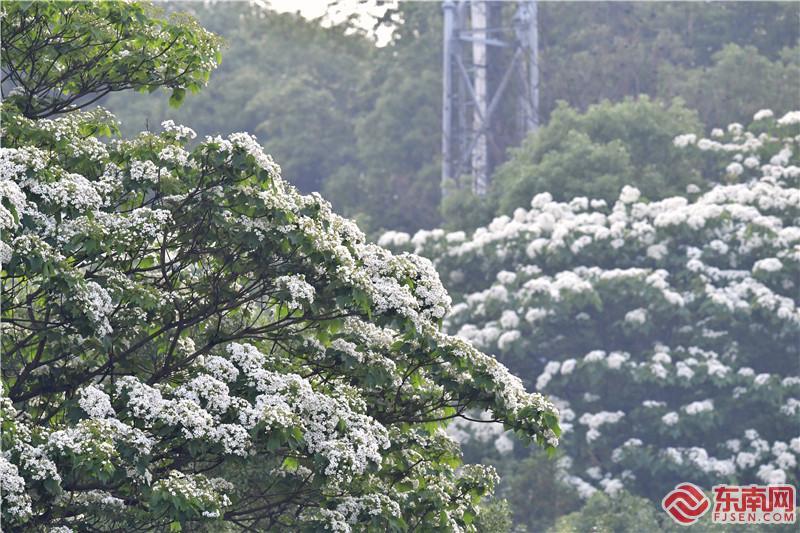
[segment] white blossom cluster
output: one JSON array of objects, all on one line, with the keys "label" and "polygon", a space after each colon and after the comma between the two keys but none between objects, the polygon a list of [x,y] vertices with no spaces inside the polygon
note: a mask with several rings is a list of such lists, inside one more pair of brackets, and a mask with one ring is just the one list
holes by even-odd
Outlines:
[{"label": "white blossom cluster", "polygon": [[0,456],[0,492],[3,497],[2,501],[4,510],[13,516],[21,518],[25,518],[31,514],[31,500],[26,488],[24,479],[19,475],[19,471],[17,466],[9,461],[5,456]]},{"label": "white blossom cluster", "polygon": [[223,509],[231,505],[231,501],[227,494],[233,490],[232,484],[221,478],[210,479],[201,474],[186,474],[177,470],[171,470],[168,475],[154,483],[153,491],[157,496],[166,495],[180,498],[188,502],[197,501],[205,509],[204,514],[207,518],[219,518]]},{"label": "white blossom cluster", "polygon": [[305,281],[305,276],[301,274],[294,274],[296,275],[282,276],[276,280],[276,286],[281,289],[288,291],[290,298],[288,304],[291,309],[302,309],[303,303],[308,304],[313,303],[315,292],[314,287]]},{"label": "white blossom cluster", "polygon": [[397,517],[401,516],[400,504],[394,499],[385,494],[377,494],[373,493],[356,497],[350,496],[337,500],[335,508],[331,509],[323,508],[305,511],[304,519],[313,523],[317,522],[327,531],[349,533],[366,523],[369,523],[372,517],[384,515]]}]

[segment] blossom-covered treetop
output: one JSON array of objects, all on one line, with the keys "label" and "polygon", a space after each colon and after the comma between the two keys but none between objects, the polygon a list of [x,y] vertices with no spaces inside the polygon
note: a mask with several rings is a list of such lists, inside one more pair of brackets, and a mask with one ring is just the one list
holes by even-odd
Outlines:
[{"label": "blossom-covered treetop", "polygon": [[565,480],[586,498],[598,489],[613,493],[623,488],[658,501],[679,482],[691,481],[707,488],[719,483],[797,483],[800,475],[800,192],[800,112],[777,115],[762,109],[747,128],[740,124],[713,130],[708,138],[681,134],[672,143],[704,161],[706,186],[690,185],[685,194],[651,202],[634,187],[625,186],[613,206],[602,200],[580,197],[558,203],[547,193],[536,194],[530,205],[473,232],[422,231],[413,236],[394,232],[382,236],[380,244],[430,257],[458,300],[445,322],[447,330],[496,356],[535,389],[549,393],[561,412],[564,456],[559,464]]},{"label": "blossom-covered treetop", "polygon": [[[184,20],[178,27],[150,17],[149,9],[137,3],[69,3],[3,5],[3,69],[20,89],[4,103],[0,160],[0,261],[2,265],[2,523],[26,531],[82,529],[117,531],[239,528],[348,531],[352,528],[471,530],[482,496],[489,493],[497,479],[491,467],[461,464],[459,446],[443,431],[448,422],[475,408],[492,411],[494,420],[549,449],[557,445],[559,430],[555,406],[539,394],[531,394],[495,359],[440,329],[451,302],[429,260],[410,254],[395,254],[367,241],[353,222],[337,216],[319,195],[303,196],[282,179],[277,165],[248,133],[197,140],[192,129],[169,122],[131,139],[119,139],[114,118],[102,110],[69,110],[86,102],[71,98],[132,86],[191,87],[212,65],[216,40]],[[174,47],[148,62],[142,56],[161,39],[199,56],[173,55]],[[62,77],[42,67],[43,58],[58,58],[64,47]],[[98,47],[108,39],[119,40],[120,51],[107,58]],[[76,25],[89,30],[92,45],[83,50]],[[45,78],[51,89],[40,93],[31,84]],[[94,76],[100,85],[80,88]]]}]

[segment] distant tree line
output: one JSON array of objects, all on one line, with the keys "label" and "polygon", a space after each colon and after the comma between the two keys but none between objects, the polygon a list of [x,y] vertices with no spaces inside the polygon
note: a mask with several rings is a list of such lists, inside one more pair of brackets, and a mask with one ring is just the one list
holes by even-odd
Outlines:
[{"label": "distant tree line", "polygon": [[[180,2],[166,8],[193,12],[203,26],[227,39],[222,62],[203,94],[190,96],[179,110],[170,109],[165,99],[121,93],[102,102],[123,120],[123,132],[132,133],[169,117],[190,124],[201,136],[239,131],[255,132],[267,151],[280,161],[286,178],[305,192],[320,190],[340,210],[376,234],[381,229],[411,230],[463,223],[458,214],[478,207],[486,214],[502,213],[510,204],[494,191],[489,199],[478,202],[461,191],[442,206],[439,183],[441,82],[441,6],[437,3],[401,2],[383,21],[396,25],[390,44],[377,49],[367,34],[350,22],[328,27],[294,14],[280,14],[241,3],[229,5]],[[761,107],[781,113],[790,109],[800,82],[800,51],[798,44],[800,6],[790,3],[552,3],[539,5],[542,122],[546,124],[552,114],[563,118],[563,103],[579,111],[605,100],[616,102],[644,95],[666,103],[679,96],[683,103],[668,103],[663,113],[674,115],[665,125],[660,119],[643,119],[664,135],[676,125],[709,128],[747,119]],[[636,181],[630,170],[644,165],[635,150],[624,163],[613,130],[600,133],[604,147],[593,146],[592,158]],[[548,179],[546,171],[525,187],[541,192]],[[568,148],[584,142],[578,131],[559,141]],[[497,183],[505,183],[511,170],[504,168]],[[583,186],[586,176],[576,176],[574,187]],[[524,163],[541,164],[518,154]],[[533,138],[525,146],[543,143]],[[653,176],[645,176],[645,191]],[[689,125],[690,109],[697,113]]]}]

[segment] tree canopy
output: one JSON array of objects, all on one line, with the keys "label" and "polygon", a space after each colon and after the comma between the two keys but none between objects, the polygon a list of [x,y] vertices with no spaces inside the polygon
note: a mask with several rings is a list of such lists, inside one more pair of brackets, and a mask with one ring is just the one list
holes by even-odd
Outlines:
[{"label": "tree canopy", "polygon": [[153,91],[163,87],[171,90],[170,103],[179,104],[187,91],[196,92],[203,86],[219,60],[219,39],[199,26],[193,19],[178,15],[162,19],[154,8],[146,4],[119,2],[92,3],[91,10],[78,3],[59,1],[11,2],[1,10],[4,32],[2,42],[2,84],[14,86],[13,97],[22,113],[29,118],[43,118],[75,108],[86,107],[110,93],[131,89]]},{"label": "tree canopy", "polygon": [[[643,97],[618,103],[605,102],[593,105],[581,113],[562,102],[552,114],[549,122],[532,134],[517,148],[512,148],[508,159],[494,174],[489,197],[478,199],[469,191],[456,191],[446,199],[444,212],[451,228],[469,229],[490,221],[493,215],[507,213],[528,203],[535,194],[547,192],[556,200],[567,201],[583,195],[613,203],[623,185],[636,185],[647,198],[656,199],[684,193],[688,184],[701,185],[705,183],[699,159],[674,146],[671,141],[677,134],[702,131],[702,126],[694,111],[687,108],[678,100],[669,105]],[[471,208],[477,201],[478,209]]]},{"label": "tree canopy", "polygon": [[[537,390],[548,393],[560,410],[564,437],[548,495],[561,490],[568,504],[570,490],[584,499],[599,491],[615,496],[623,490],[656,502],[682,480],[707,488],[720,483],[796,484],[800,476],[800,321],[798,280],[800,275],[800,158],[800,111],[779,115],[760,109],[748,129],[737,123],[706,137],[690,133],[677,136],[668,145],[699,156],[714,173],[708,191],[691,184],[683,195],[648,201],[638,189],[625,185],[614,204],[584,196],[558,202],[547,191],[535,195],[527,208],[519,208],[470,233],[439,230],[385,234],[379,242],[400,250],[411,250],[431,258],[457,300],[445,323],[448,331],[495,355]],[[499,471],[509,473],[513,487],[543,487],[538,473],[554,466],[540,465],[527,475],[517,465],[530,453],[500,433],[461,426],[461,439],[494,442]],[[536,492],[526,501],[501,490],[520,504],[515,510],[519,522],[531,524],[552,512],[548,504],[538,510]]]},{"label": "tree canopy", "polygon": [[[112,116],[101,110],[72,110],[78,101],[55,79],[44,109],[23,85],[2,107],[3,147],[0,151],[0,212],[2,287],[2,519],[4,526],[25,531],[114,531],[266,529],[403,530],[423,527],[444,530],[474,530],[481,498],[492,491],[497,476],[489,466],[462,464],[458,444],[443,431],[450,420],[482,408],[522,436],[552,450],[558,443],[558,410],[542,395],[526,393],[521,383],[494,359],[440,330],[451,302],[429,260],[409,254],[397,255],[368,242],[353,222],[337,216],[319,195],[304,196],[280,177],[280,168],[249,133],[195,139],[195,131],[166,120],[160,130],[122,139]],[[2,18],[4,35],[36,34],[17,41],[29,42],[61,21],[62,12],[20,2]],[[154,33],[163,23],[140,4],[75,3],[70,15],[87,21],[107,7],[141,14],[138,23]],[[187,79],[203,75],[215,51],[212,46],[185,67]],[[82,65],[81,79],[104,80],[106,64]],[[36,57],[58,56],[58,41],[45,40]],[[17,79],[28,80],[42,65],[24,66]],[[148,85],[164,79],[147,75]]]}]

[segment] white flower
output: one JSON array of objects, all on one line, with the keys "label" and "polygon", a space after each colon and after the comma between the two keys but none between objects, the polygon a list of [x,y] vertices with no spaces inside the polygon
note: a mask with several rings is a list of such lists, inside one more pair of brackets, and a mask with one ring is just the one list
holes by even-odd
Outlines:
[{"label": "white flower", "polygon": [[667,247],[663,244],[652,244],[647,249],[647,256],[657,261],[661,260],[667,255],[668,251]]},{"label": "white flower", "polygon": [[514,443],[512,439],[506,433],[502,433],[494,442],[495,447],[502,456],[514,450]]},{"label": "white flower", "polygon": [[800,123],[800,111],[792,111],[787,113],[777,121],[779,125],[786,126],[795,124]]},{"label": "white flower", "polygon": [[683,134],[678,136],[674,138],[673,143],[676,147],[685,147],[696,142],[697,138],[696,134]]},{"label": "white flower", "polygon": [[711,411],[714,409],[713,400],[709,400],[697,401],[687,404],[683,409],[689,415],[695,415],[704,412]]},{"label": "white flower", "polygon": [[568,483],[574,487],[578,493],[579,497],[585,500],[591,497],[597,490],[597,489],[577,476],[570,476],[566,478],[567,483]]},{"label": "white flower", "polygon": [[584,362],[596,362],[604,360],[606,356],[606,352],[599,350],[595,350],[590,352],[584,356]]},{"label": "white flower", "polygon": [[755,373],[753,369],[749,367],[741,367],[737,372],[737,374],[746,377],[751,377],[755,375]]},{"label": "white flower", "polygon": [[713,144],[709,139],[707,139],[703,138],[698,141],[697,145],[700,150],[706,151],[712,148]]},{"label": "white flower", "polygon": [[639,200],[641,193],[637,188],[630,186],[625,185],[620,194],[620,201],[625,204],[630,204],[634,203]]},{"label": "white flower", "polygon": [[729,133],[731,133],[736,136],[741,135],[742,131],[743,133],[744,128],[741,124],[737,123],[732,123],[728,125],[727,129]]},{"label": "white flower", "polygon": [[736,176],[741,175],[744,169],[742,165],[737,162],[733,162],[726,167],[726,171],[729,175]]},{"label": "white flower", "polygon": [[770,272],[775,272],[780,271],[783,267],[782,262],[778,258],[773,257],[769,258],[762,259],[756,262],[753,267],[753,272],[761,271]]},{"label": "white flower", "polygon": [[625,321],[629,323],[641,325],[647,321],[647,313],[646,309],[640,308],[628,312],[625,316]]},{"label": "white flower", "polygon": [[509,285],[513,283],[516,279],[517,275],[515,273],[507,271],[501,271],[497,274],[496,278],[498,282],[504,285]]},{"label": "white flower", "polygon": [[776,467],[770,463],[759,466],[756,476],[767,484],[771,485],[778,484],[782,484],[786,483],[786,473],[781,469]]},{"label": "white flower", "polygon": [[604,479],[599,482],[601,486],[603,486],[605,492],[610,495],[613,496],[622,490],[623,490],[624,486],[621,480],[615,479]]},{"label": "white flower", "polygon": [[89,385],[78,391],[79,401],[79,406],[92,418],[105,418],[114,415],[114,411],[111,405],[110,397],[104,392],[93,385]]},{"label": "white flower", "polygon": [[142,182],[147,181],[155,183],[159,181],[161,170],[156,164],[149,160],[141,161],[135,160],[131,162],[129,171],[131,180],[138,182]]},{"label": "white flower", "polygon": [[739,452],[736,457],[736,462],[737,466],[741,469],[746,469],[755,466],[757,459],[757,455],[749,452]]},{"label": "white flower", "polygon": [[162,121],[161,125],[164,130],[175,134],[177,139],[180,140],[184,139],[191,140],[196,139],[196,133],[192,129],[185,126],[180,125],[176,125],[173,120]]},{"label": "white flower", "polygon": [[315,288],[305,281],[305,276],[301,274],[282,276],[276,279],[276,286],[281,289],[288,291],[290,298],[288,303],[289,309],[301,309],[304,303],[307,305],[313,303],[315,295]]},{"label": "white flower", "polygon": [[409,234],[404,232],[388,231],[381,235],[378,241],[379,246],[386,247],[393,246],[399,248],[405,245],[411,241],[411,238]]},{"label": "white flower", "polygon": [[663,452],[667,459],[676,464],[681,465],[683,464],[683,456],[680,451],[673,447],[667,447]]},{"label": "white flower", "polygon": [[784,451],[775,454],[775,461],[778,467],[782,470],[791,470],[797,465],[797,461],[794,455],[788,451]]},{"label": "white flower", "polygon": [[500,323],[504,329],[511,330],[516,328],[519,324],[520,320],[516,313],[512,310],[505,309],[502,313],[500,320]]},{"label": "white flower", "polygon": [[800,454],[800,437],[796,437],[791,439],[789,446],[796,454]]},{"label": "white flower", "polygon": [[580,424],[588,426],[588,430],[586,434],[586,440],[590,443],[598,438],[601,434],[598,428],[603,425],[616,423],[626,415],[621,411],[612,412],[606,411],[602,411],[595,414],[585,413],[580,417],[578,421]]},{"label": "white flower", "polygon": [[94,281],[88,281],[85,285],[76,287],[75,299],[84,310],[87,316],[95,325],[95,333],[99,338],[113,333],[113,329],[109,321],[109,317],[112,313],[114,309],[112,299],[107,290]]},{"label": "white flower", "polygon": [[586,469],[586,473],[589,477],[593,479],[598,480],[602,478],[602,471],[600,467],[595,466]]},{"label": "white flower", "polygon": [[617,369],[621,368],[622,364],[629,359],[630,355],[624,352],[611,352],[606,359],[606,363],[609,368],[613,369]]},{"label": "white flower", "polygon": [[497,342],[498,347],[501,351],[505,351],[510,346],[517,340],[522,336],[518,330],[510,330],[512,331],[507,331],[500,335]]},{"label": "white flower", "polygon": [[13,517],[20,519],[26,518],[32,514],[31,499],[26,489],[25,483],[25,479],[19,475],[19,471],[16,465],[9,462],[5,455],[0,455],[0,480],[2,480],[2,494],[3,512],[8,513]]},{"label": "white flower", "polygon": [[759,121],[768,118],[773,117],[774,115],[773,111],[769,109],[761,109],[755,113],[753,117],[753,121]]},{"label": "white flower", "polygon": [[738,439],[728,439],[725,444],[726,448],[727,448],[733,452],[737,452],[740,450],[741,446],[741,441]]},{"label": "white flower", "polygon": [[746,158],[745,158],[743,162],[744,166],[750,169],[754,169],[759,166],[760,162],[757,156],[750,156]]},{"label": "white flower", "polygon": [[684,378],[688,380],[693,378],[695,374],[694,370],[684,361],[680,361],[676,363],[676,376]]},{"label": "white flower", "polygon": [[754,380],[754,384],[757,386],[762,386],[768,383],[770,378],[770,374],[768,373],[762,373],[755,376]]},{"label": "white flower", "polygon": [[466,238],[466,233],[463,231],[457,231],[446,234],[445,238],[446,242],[451,243],[458,243],[463,242]]},{"label": "white flower", "polygon": [[661,419],[664,424],[668,426],[672,426],[678,423],[679,419],[679,414],[673,411],[663,415]]}]

